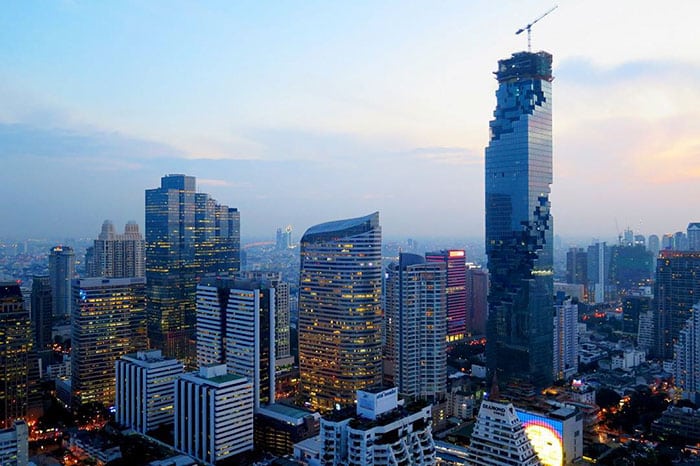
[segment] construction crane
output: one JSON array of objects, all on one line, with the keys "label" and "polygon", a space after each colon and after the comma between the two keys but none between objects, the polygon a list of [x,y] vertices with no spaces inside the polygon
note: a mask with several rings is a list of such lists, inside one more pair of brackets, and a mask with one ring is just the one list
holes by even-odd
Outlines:
[{"label": "construction crane", "polygon": [[528,46],[528,52],[531,52],[531,27],[536,23],[555,10],[559,6],[555,4],[555,6],[546,12],[524,27],[516,31],[515,34],[518,35],[527,30]]}]

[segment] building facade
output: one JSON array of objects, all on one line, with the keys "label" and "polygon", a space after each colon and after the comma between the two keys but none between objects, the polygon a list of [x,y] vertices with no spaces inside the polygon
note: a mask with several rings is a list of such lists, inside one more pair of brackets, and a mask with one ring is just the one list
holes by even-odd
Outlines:
[{"label": "building facade", "polygon": [[14,420],[27,417],[28,412],[29,380],[29,357],[32,351],[32,335],[29,311],[25,309],[20,286],[15,282],[0,282],[0,372],[2,376],[0,380],[0,428],[11,428]]},{"label": "building facade", "polygon": [[71,310],[72,297],[71,288],[71,281],[75,275],[75,257],[73,248],[66,246],[56,246],[49,251],[49,274],[51,283],[54,320],[59,321],[68,322]]},{"label": "building facade", "polygon": [[115,403],[115,363],[122,355],[147,349],[147,342],[145,329],[146,313],[145,277],[111,279],[93,277],[84,279],[74,279],[72,284],[74,301],[71,323],[71,339],[72,343],[71,362],[71,403],[74,409],[83,404],[97,402],[109,407]]},{"label": "building facade", "polygon": [[218,279],[204,280],[197,288],[197,361],[199,366],[218,364],[226,364],[228,373],[244,376],[253,383],[255,410],[261,406],[275,401],[275,290],[269,282],[254,280]]},{"label": "building facade", "polygon": [[485,158],[486,244],[490,285],[489,292],[489,316],[487,332],[487,363],[491,373],[498,371],[500,380],[517,379],[527,380],[542,388],[552,382],[552,327],[551,322],[553,298],[553,224],[549,197],[552,180],[552,56],[545,52],[520,52],[500,61],[496,75],[499,85],[496,95],[497,105],[490,126],[491,135]]},{"label": "building facade", "polygon": [[124,355],[115,362],[116,382],[116,421],[120,424],[143,434],[153,430],[164,424],[174,423],[174,399],[175,381],[179,375],[184,373],[183,365],[179,360],[163,358],[161,350],[150,350]]},{"label": "building facade", "polygon": [[199,371],[182,375],[176,380],[175,391],[175,418],[174,445],[176,449],[208,465],[215,465],[216,462],[253,449],[254,445],[253,418],[253,386],[245,377],[226,373],[226,365],[202,366]]},{"label": "building facade", "polygon": [[457,342],[463,340],[467,334],[467,310],[466,255],[464,250],[443,250],[436,252],[428,252],[425,256],[428,263],[441,263],[445,264],[447,276],[446,290],[447,322],[447,334],[446,338],[449,343]]},{"label": "building facade", "polygon": [[553,349],[554,357],[553,362],[554,370],[553,374],[554,380],[558,380],[567,379],[578,372],[578,349],[579,345],[578,336],[578,305],[573,303],[571,299],[566,299],[562,294],[558,294],[556,299],[553,322],[554,342]]},{"label": "building facade", "polygon": [[21,420],[15,420],[9,427],[0,431],[0,463],[4,466],[24,466],[29,464],[28,433],[28,427],[25,421]]},{"label": "building facade", "polygon": [[311,227],[305,232],[300,244],[301,253],[299,299],[299,361],[302,392],[308,397],[314,409],[328,411],[339,405],[353,405],[357,390],[380,385],[382,376],[382,316],[381,301],[382,277],[381,254],[381,228],[379,224],[379,214],[376,212],[365,217],[329,222]]},{"label": "building facade", "polygon": [[654,296],[657,305],[655,327],[655,341],[653,355],[658,358],[669,359],[673,358],[673,346],[691,314],[692,307],[700,301],[700,252],[696,252],[664,250],[660,254],[657,260],[655,288]]},{"label": "building facade", "polygon": [[210,275],[227,275],[237,272],[240,267],[240,217],[237,209],[218,204],[206,194],[196,192],[196,182],[194,177],[182,175],[166,175],[161,180],[161,187],[147,190],[145,196],[146,226],[146,272],[148,292],[148,332],[152,347],[162,349],[165,355],[182,359],[191,365],[194,360],[193,344],[196,316],[195,307],[196,284],[199,277]]},{"label": "building facade", "polygon": [[34,334],[35,349],[40,352],[50,349],[52,342],[52,324],[53,320],[52,311],[52,293],[50,276],[34,276],[32,281],[31,300],[31,313],[32,327]]},{"label": "building facade", "polygon": [[86,254],[86,271],[88,277],[106,277],[110,278],[141,277],[145,276],[145,243],[138,226],[135,222],[127,223],[123,234],[117,234],[111,221],[105,220],[102,226],[101,232],[93,245]]},{"label": "building facade", "polygon": [[473,337],[486,334],[486,326],[488,311],[488,305],[487,301],[488,291],[488,273],[484,268],[471,264],[467,266],[466,277],[467,305],[467,334]]},{"label": "building facade", "polygon": [[400,253],[398,261],[387,266],[385,315],[386,341],[385,356],[389,362],[385,367],[390,373],[390,379],[402,395],[434,401],[443,398],[446,393],[447,385],[446,335],[448,322],[446,304],[447,299],[446,288],[447,281],[446,266],[443,262],[427,262],[422,256],[408,253]]},{"label": "building facade", "polygon": [[700,402],[700,302],[693,307],[693,311],[686,324],[679,334],[677,342],[674,346],[674,378],[676,386],[682,390],[684,398],[690,399],[694,403]]}]

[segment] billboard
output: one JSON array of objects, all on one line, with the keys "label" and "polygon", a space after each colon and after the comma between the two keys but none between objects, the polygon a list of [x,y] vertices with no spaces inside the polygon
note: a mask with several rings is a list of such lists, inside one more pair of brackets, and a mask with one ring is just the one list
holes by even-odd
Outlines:
[{"label": "billboard", "polygon": [[534,449],[544,466],[563,466],[564,462],[563,427],[563,423],[558,420],[549,418],[543,415],[524,411],[516,409],[517,415],[524,427],[526,433]]}]

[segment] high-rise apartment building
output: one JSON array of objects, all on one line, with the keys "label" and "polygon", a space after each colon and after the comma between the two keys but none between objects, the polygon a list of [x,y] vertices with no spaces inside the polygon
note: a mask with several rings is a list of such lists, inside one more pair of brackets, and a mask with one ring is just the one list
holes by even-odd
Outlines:
[{"label": "high-rise apartment building", "polygon": [[688,249],[692,251],[700,251],[700,222],[693,222],[688,224],[687,231]]},{"label": "high-rise apartment building", "polygon": [[100,234],[92,247],[88,249],[86,256],[86,271],[88,277],[106,277],[110,278],[139,277],[145,276],[145,260],[144,251],[145,243],[138,226],[135,222],[126,223],[124,234],[117,234],[111,221],[105,220]]},{"label": "high-rise apartment building", "polygon": [[29,311],[25,309],[20,286],[15,282],[0,282],[0,374],[0,428],[10,428],[15,419],[24,418],[28,414],[29,374],[29,356],[32,350],[32,335]]},{"label": "high-rise apartment building", "polygon": [[661,248],[660,243],[659,237],[653,234],[648,236],[647,247],[648,249],[652,254],[655,259],[658,255]]},{"label": "high-rise apartment building", "polygon": [[72,343],[71,364],[71,403],[74,409],[83,404],[97,402],[110,407],[115,403],[115,363],[122,355],[146,349],[147,343],[145,328],[145,277],[127,278],[107,278],[93,277],[82,279],[74,279],[72,284],[74,301],[71,323],[71,339]]},{"label": "high-rise apartment building", "polygon": [[700,400],[700,302],[693,306],[693,310],[684,327],[679,333],[677,342],[674,346],[674,371],[675,369],[674,380],[676,385],[683,393],[684,397],[696,403]]},{"label": "high-rise apartment building", "polygon": [[588,247],[587,252],[588,294],[590,303],[603,303],[611,296],[610,271],[610,266],[612,254],[611,247],[607,246],[605,242],[597,242]]},{"label": "high-rise apartment building", "polygon": [[558,293],[556,297],[556,302],[554,306],[553,331],[554,335],[553,348],[554,357],[553,362],[553,374],[554,380],[558,380],[567,379],[578,371],[578,349],[579,345],[578,336],[578,305],[573,303],[571,299],[567,299],[562,293]]},{"label": "high-rise apartment building", "polygon": [[491,373],[498,371],[500,380],[523,379],[541,387],[551,383],[552,377],[553,231],[549,196],[552,179],[552,56],[545,52],[519,52],[499,62],[496,77],[499,83],[494,119],[490,123],[490,140],[485,159],[486,248],[490,278],[487,356],[487,364]]},{"label": "high-rise apartment building", "polygon": [[193,372],[182,375],[176,380],[175,391],[175,416],[174,445],[176,449],[208,465],[214,465],[219,461],[243,452],[252,450],[254,446],[253,391],[252,383],[242,376],[227,373],[226,365],[202,366],[198,372]]},{"label": "high-rise apartment building", "polygon": [[289,284],[283,280],[281,272],[265,271],[244,271],[236,275],[242,279],[262,281],[268,283],[271,288],[274,288],[275,292],[274,306],[275,310],[275,359],[277,363],[283,362],[290,365],[289,359],[291,355],[290,328],[290,288]]},{"label": "high-rise apartment building", "polygon": [[145,434],[165,424],[174,423],[174,399],[175,381],[184,371],[183,363],[175,359],[163,358],[161,350],[150,350],[124,355],[115,362],[116,382],[116,400],[115,405],[117,422],[138,432]]},{"label": "high-rise apartment building", "polygon": [[467,309],[467,332],[472,336],[478,336],[486,334],[486,324],[488,312],[488,305],[487,301],[488,293],[488,272],[483,268],[470,263],[467,268],[466,275]]},{"label": "high-rise apartment building", "polygon": [[387,266],[386,284],[385,325],[386,340],[385,357],[388,363],[385,368],[393,383],[402,395],[435,401],[445,395],[447,386],[446,333],[447,329],[446,294],[447,271],[445,263],[427,262],[422,256],[408,253],[401,253],[398,261]]},{"label": "high-rise apartment building", "polygon": [[639,329],[640,316],[652,310],[653,297],[651,294],[651,287],[647,287],[644,293],[641,289],[629,295],[624,297],[622,301],[623,314],[622,323],[622,332],[630,336],[637,337]]},{"label": "high-rise apartment building", "polygon": [[195,299],[197,278],[209,275],[226,275],[238,272],[240,265],[240,217],[237,209],[218,204],[206,194],[196,192],[196,182],[194,177],[182,175],[166,175],[161,180],[161,187],[147,190],[145,197],[146,221],[146,270],[148,301],[148,332],[152,347],[162,349],[167,356],[180,358],[191,364],[194,359],[192,340],[194,336],[195,320]]},{"label": "high-rise apartment building", "polygon": [[56,246],[50,250],[49,257],[49,273],[52,291],[53,313],[54,320],[68,322],[71,310],[72,297],[71,288],[71,281],[75,275],[75,257],[73,248],[66,246]]},{"label": "high-rise apartment building", "polygon": [[208,279],[197,286],[197,361],[200,368],[207,365],[226,364],[228,373],[244,376],[253,383],[255,410],[261,406],[275,401],[275,289],[266,281],[223,279]]},{"label": "high-rise apartment building", "polygon": [[300,245],[301,253],[299,299],[299,361],[302,392],[308,396],[314,409],[328,411],[339,405],[354,405],[356,391],[380,385],[382,377],[382,317],[381,300],[382,276],[381,253],[381,228],[379,224],[379,213],[375,212],[364,217],[328,222],[309,228],[302,237]]},{"label": "high-rise apartment building", "polygon": [[446,302],[447,308],[447,334],[446,338],[449,343],[460,341],[464,339],[468,331],[466,324],[467,318],[466,268],[466,256],[464,250],[443,250],[435,252],[429,252],[425,255],[427,262],[445,263],[447,274],[447,279],[446,290],[447,298]]},{"label": "high-rise apartment building", "polygon": [[660,254],[657,262],[655,288],[654,295],[657,307],[656,311],[654,357],[669,359],[673,358],[673,346],[686,322],[691,315],[692,307],[700,301],[700,252],[663,250]]}]

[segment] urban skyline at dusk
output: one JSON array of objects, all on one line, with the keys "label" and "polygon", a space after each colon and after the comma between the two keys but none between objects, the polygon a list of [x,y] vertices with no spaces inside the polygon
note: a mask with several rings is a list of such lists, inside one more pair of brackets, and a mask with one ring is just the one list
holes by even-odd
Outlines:
[{"label": "urban skyline at dusk", "polygon": [[[0,33],[3,52],[0,123],[0,153],[4,154],[0,193],[4,198],[0,236],[87,236],[107,217],[120,225],[131,219],[143,223],[143,190],[168,172],[197,176],[199,189],[241,210],[243,236],[270,236],[279,225],[293,224],[297,232],[329,218],[351,217],[380,210],[387,236],[483,236],[483,161],[496,84],[494,59],[526,48],[526,36],[513,33],[552,6],[548,1],[487,3],[483,2],[314,4],[192,3],[91,3],[68,1],[49,4],[25,2],[9,6]],[[700,63],[694,51],[700,43],[691,24],[699,8],[693,2],[672,2],[660,10],[650,3],[562,2],[552,16],[533,28],[533,49],[554,53],[554,157],[553,212],[558,236],[613,237],[627,226],[642,234],[673,232],[687,227],[689,200],[699,196],[697,125],[700,94],[696,86]]]}]

